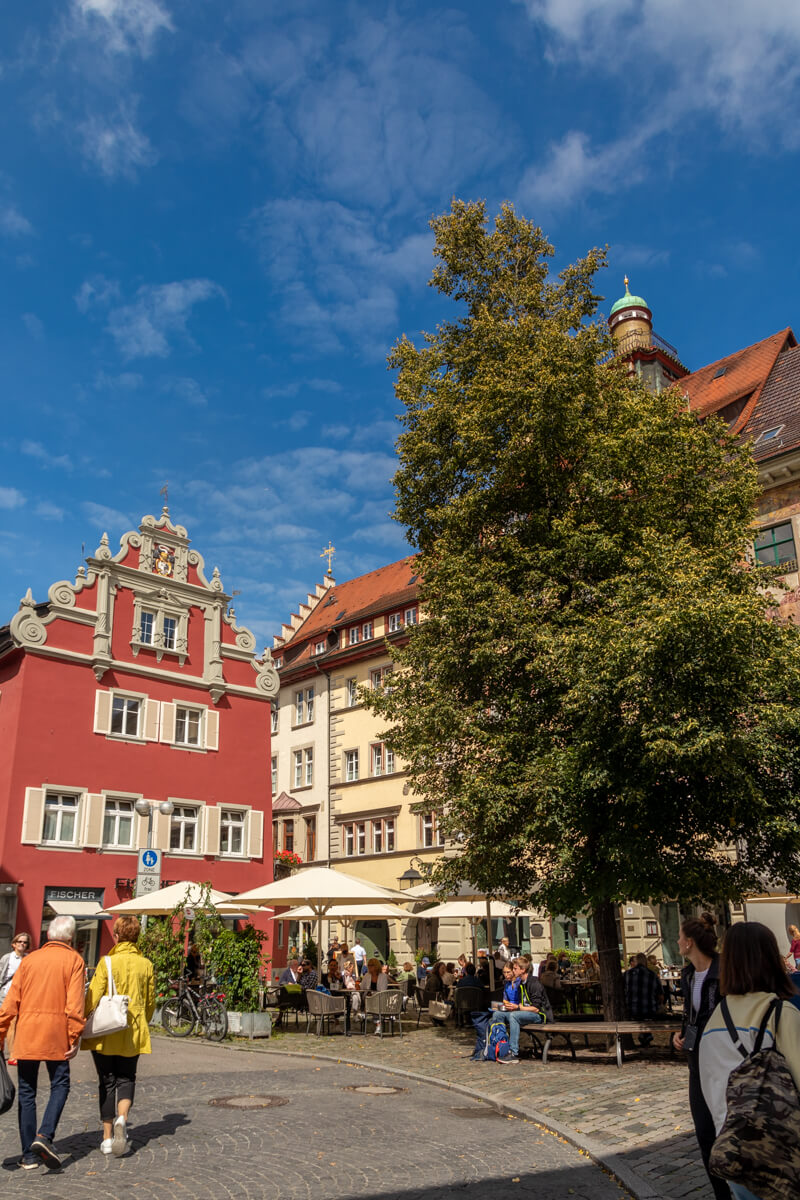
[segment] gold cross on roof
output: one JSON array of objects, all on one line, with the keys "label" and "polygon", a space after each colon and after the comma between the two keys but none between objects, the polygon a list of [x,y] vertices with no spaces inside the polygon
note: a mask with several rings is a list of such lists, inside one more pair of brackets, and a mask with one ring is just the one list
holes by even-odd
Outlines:
[{"label": "gold cross on roof", "polygon": [[329,539],[328,547],[321,552],[320,557],[327,558],[327,574],[330,575],[331,573],[332,560],[335,553],[335,549]]}]

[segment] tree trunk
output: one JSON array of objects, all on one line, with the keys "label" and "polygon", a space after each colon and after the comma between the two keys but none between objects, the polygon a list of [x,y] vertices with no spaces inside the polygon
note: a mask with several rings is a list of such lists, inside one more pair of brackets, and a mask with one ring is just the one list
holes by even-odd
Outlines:
[{"label": "tree trunk", "polygon": [[598,950],[601,988],[605,1020],[625,1020],[625,1010],[617,926],[617,907],[612,901],[605,901],[596,905],[593,910],[594,928]]}]

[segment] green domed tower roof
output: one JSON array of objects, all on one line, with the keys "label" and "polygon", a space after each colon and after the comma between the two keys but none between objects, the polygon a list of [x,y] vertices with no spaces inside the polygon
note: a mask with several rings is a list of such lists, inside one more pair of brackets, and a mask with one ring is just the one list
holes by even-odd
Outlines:
[{"label": "green domed tower roof", "polygon": [[613,317],[615,313],[624,308],[635,306],[643,307],[649,310],[649,306],[644,298],[630,294],[628,286],[629,281],[627,275],[624,280],[625,286],[625,292],[624,296],[617,300],[612,307],[609,316]]}]

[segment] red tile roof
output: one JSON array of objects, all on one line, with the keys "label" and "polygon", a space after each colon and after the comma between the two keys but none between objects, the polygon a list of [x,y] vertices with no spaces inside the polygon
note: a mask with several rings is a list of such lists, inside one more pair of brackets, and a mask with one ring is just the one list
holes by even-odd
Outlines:
[{"label": "red tile roof", "polygon": [[740,433],[752,416],[759,398],[780,352],[787,345],[794,346],[796,342],[791,329],[787,328],[765,339],[706,366],[680,380],[678,385],[688,398],[690,408],[702,418],[715,412],[728,421],[731,432]]},{"label": "red tile roof", "polygon": [[418,589],[415,556],[412,555],[341,584],[337,584],[329,589],[305,620],[276,653],[280,654],[297,642],[306,642],[318,634],[327,633],[330,629],[353,624],[369,616],[399,608],[407,601],[416,599]]}]

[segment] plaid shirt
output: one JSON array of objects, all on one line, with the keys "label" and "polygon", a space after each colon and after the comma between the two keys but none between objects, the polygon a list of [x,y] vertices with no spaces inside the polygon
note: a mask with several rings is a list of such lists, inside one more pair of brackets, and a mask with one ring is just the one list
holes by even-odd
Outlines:
[{"label": "plaid shirt", "polygon": [[626,971],[624,978],[624,986],[625,1000],[628,1017],[633,1020],[645,1020],[653,1018],[656,1014],[662,993],[662,984],[655,974],[646,967],[638,965]]},{"label": "plaid shirt", "polygon": [[316,970],[312,969],[311,970],[303,973],[300,977],[300,985],[303,990],[315,990],[318,984],[318,976]]}]

